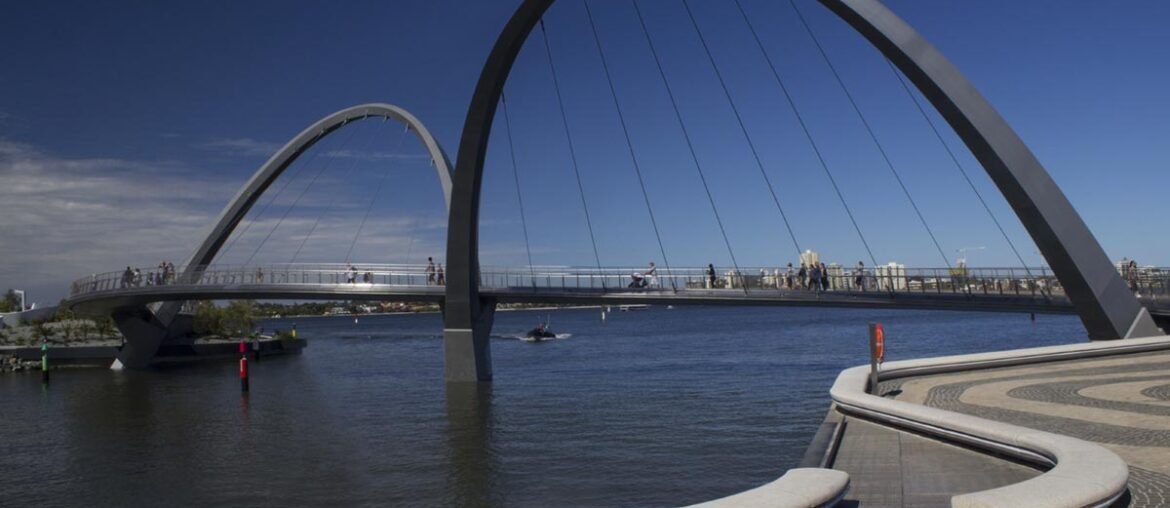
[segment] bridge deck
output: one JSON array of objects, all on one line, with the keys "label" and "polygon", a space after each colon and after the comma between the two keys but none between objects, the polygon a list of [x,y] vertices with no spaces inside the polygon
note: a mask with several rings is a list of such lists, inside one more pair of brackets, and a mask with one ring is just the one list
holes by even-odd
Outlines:
[{"label": "bridge deck", "polygon": [[[1045,297],[1025,295],[922,293],[898,293],[882,291],[841,291],[781,290],[769,288],[737,289],[682,289],[678,290],[638,289],[515,287],[511,288],[484,288],[480,294],[503,303],[537,303],[603,305],[645,304],[698,305],[758,305],[848,307],[1053,313],[1072,313],[1073,309],[1064,296]],[[67,304],[83,310],[97,312],[161,301],[240,299],[265,299],[391,301],[443,303],[446,287],[437,285],[398,285],[363,283],[315,284],[255,283],[249,284],[211,284],[132,287],[83,293],[67,299]]]},{"label": "bridge deck", "polygon": [[[884,267],[880,270],[847,272],[839,268],[831,270],[823,291],[800,289],[801,279],[777,270],[755,269],[712,275],[702,268],[677,268],[644,277],[645,287],[630,287],[640,274],[633,268],[606,268],[533,267],[527,268],[488,268],[481,274],[480,293],[501,303],[532,303],[594,305],[651,304],[676,305],[773,305],[1053,313],[1075,312],[1058,281],[1042,269],[997,268],[959,269],[912,269]],[[443,303],[446,291],[437,273],[421,265],[323,265],[277,265],[254,267],[208,267],[179,276],[150,272],[143,274],[116,272],[97,274],[75,281],[66,304],[79,310],[98,313],[162,301],[234,299],[356,300]],[[1137,284],[1143,302],[1154,315],[1170,315],[1167,280],[1150,276]]]}]

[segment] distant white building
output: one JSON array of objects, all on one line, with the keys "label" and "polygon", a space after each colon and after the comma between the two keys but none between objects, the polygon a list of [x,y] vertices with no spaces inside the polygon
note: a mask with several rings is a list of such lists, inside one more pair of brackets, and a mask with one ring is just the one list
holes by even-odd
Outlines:
[{"label": "distant white building", "polygon": [[816,252],[811,250],[807,250],[800,255],[800,262],[805,265],[809,267],[819,263],[819,254]]},{"label": "distant white building", "polygon": [[877,279],[877,289],[882,290],[903,291],[907,289],[907,282],[905,265],[891,262],[886,265],[879,265],[874,268],[874,274]]}]

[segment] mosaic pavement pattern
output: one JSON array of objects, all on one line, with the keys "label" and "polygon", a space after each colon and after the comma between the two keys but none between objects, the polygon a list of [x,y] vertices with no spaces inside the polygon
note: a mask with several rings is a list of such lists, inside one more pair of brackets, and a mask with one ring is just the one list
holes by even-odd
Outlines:
[{"label": "mosaic pavement pattern", "polygon": [[897,399],[1066,435],[1099,443],[1112,450],[1130,464],[1131,507],[1170,506],[1170,351],[1099,359],[1058,362],[898,380],[882,384],[883,393],[901,389]]}]

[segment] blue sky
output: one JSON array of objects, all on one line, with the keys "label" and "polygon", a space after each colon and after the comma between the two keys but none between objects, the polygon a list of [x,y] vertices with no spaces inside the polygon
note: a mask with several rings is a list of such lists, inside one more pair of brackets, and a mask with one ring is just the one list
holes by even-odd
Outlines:
[{"label": "blue sky", "polygon": [[[307,125],[332,111],[363,102],[394,102],[420,117],[453,158],[470,94],[489,48],[517,2],[367,2],[116,2],[23,2],[6,6],[0,29],[0,136],[0,288],[20,287],[48,303],[62,296],[69,280],[91,273],[184,260],[224,204],[271,153]],[[1170,34],[1163,29],[1170,5],[1150,0],[1113,4],[1084,0],[1061,2],[887,0],[886,4],[917,28],[960,68],[1014,127],[1066,192],[1112,258],[1133,257],[1143,264],[1169,265],[1170,239],[1157,233],[1170,177],[1170,103],[1167,99]],[[246,232],[221,256],[222,263],[277,262],[299,261],[343,261],[352,244],[356,262],[415,262],[443,254],[445,215],[433,171],[421,146],[398,126],[367,120],[330,137],[297,163],[252,210]],[[787,2],[742,1],[821,149],[878,261],[933,267],[943,262]],[[798,2],[952,262],[963,247],[985,247],[968,255],[975,266],[1019,264],[877,52],[816,2]],[[773,266],[794,260],[796,252],[679,0],[639,1],[739,264]],[[729,0],[693,0],[692,8],[802,248],[820,251],[825,259],[850,264],[869,259],[737,12]],[[670,263],[730,265],[729,256],[629,1],[593,1],[592,8]],[[545,16],[548,36],[603,265],[639,265],[661,258],[580,1],[562,1]],[[543,42],[534,31],[507,85],[518,172],[536,264],[592,265],[594,261]],[[486,164],[481,232],[482,263],[515,266],[526,261],[506,132],[497,120]],[[947,128],[944,135],[1030,265],[1040,263],[1035,247],[979,166]]]}]

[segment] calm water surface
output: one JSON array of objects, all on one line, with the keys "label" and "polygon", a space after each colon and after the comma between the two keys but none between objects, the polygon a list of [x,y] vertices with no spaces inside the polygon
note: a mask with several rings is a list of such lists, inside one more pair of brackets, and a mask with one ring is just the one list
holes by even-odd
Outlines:
[{"label": "calm water surface", "polygon": [[[447,390],[442,377],[441,321],[437,315],[320,318],[295,319],[300,336],[310,341],[304,354],[254,363],[251,396],[241,398],[235,363],[225,362],[146,372],[115,372],[98,369],[54,372],[51,387],[43,388],[36,373],[0,375],[0,504],[34,502],[39,506],[244,505],[281,506],[407,505],[412,506],[651,506],[688,504],[726,495],[769,481],[797,463],[828,406],[827,390],[840,369],[866,362],[866,323],[880,320],[887,328],[887,358],[897,359],[1086,341],[1085,332],[1075,317],[1038,316],[1036,324],[1020,314],[711,307],[656,308],[610,315],[603,325],[596,310],[498,312],[492,346],[496,381],[488,387]],[[550,314],[554,330],[572,337],[529,344],[514,338]],[[288,328],[293,320],[272,320],[265,327]]]}]

